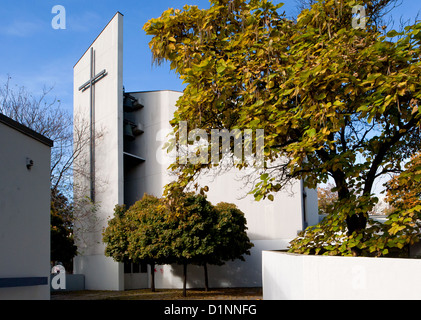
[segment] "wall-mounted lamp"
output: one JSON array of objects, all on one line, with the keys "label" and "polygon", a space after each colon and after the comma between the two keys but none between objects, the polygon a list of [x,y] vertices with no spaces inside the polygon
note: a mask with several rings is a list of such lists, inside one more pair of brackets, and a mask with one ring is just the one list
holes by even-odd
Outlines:
[{"label": "wall-mounted lamp", "polygon": [[29,171],[34,164],[34,161],[32,159],[28,158],[26,158],[26,166]]}]

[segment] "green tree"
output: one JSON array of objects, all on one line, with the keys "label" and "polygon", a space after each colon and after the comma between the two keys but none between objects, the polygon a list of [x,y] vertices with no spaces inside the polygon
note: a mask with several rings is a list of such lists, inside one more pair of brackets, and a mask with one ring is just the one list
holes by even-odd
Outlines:
[{"label": "green tree", "polygon": [[128,250],[129,243],[128,238],[130,230],[128,220],[125,214],[127,210],[125,205],[116,205],[114,209],[114,216],[108,220],[108,224],[103,233],[103,241],[106,245],[104,255],[112,258],[118,262],[131,262]]},{"label": "green tree", "polygon": [[[175,197],[167,196],[167,200],[171,202],[177,201],[169,206],[172,216],[171,220],[174,222],[170,231],[172,245],[177,263],[183,265],[183,296],[186,296],[187,274],[187,264],[205,265],[207,258],[215,254],[215,248],[216,242],[214,229],[217,219],[217,213],[211,203],[202,195],[196,195],[192,193],[178,194]],[[207,278],[205,282],[207,285]]]},{"label": "green tree", "polygon": [[167,264],[173,262],[171,244],[166,240],[170,240],[168,233],[171,229],[171,224],[167,223],[165,209],[161,199],[151,195],[145,194],[140,200],[135,203],[128,209],[123,205],[122,206],[116,205],[114,212],[114,217],[108,221],[108,225],[103,234],[103,241],[106,245],[105,251],[105,255],[113,258],[115,261],[129,263],[146,263],[151,265],[151,290],[155,292],[155,264]]},{"label": "green tree", "polygon": [[111,257],[116,261],[121,262],[147,263],[151,265],[151,289],[155,292],[154,268],[155,264],[171,264],[175,263],[183,265],[183,295],[186,296],[187,274],[187,264],[193,264],[203,266],[205,271],[205,288],[208,289],[207,264],[223,265],[226,261],[238,259],[244,260],[243,255],[250,254],[250,249],[253,245],[247,235],[246,220],[243,213],[234,204],[220,203],[214,207],[202,194],[185,193],[178,187],[174,187],[171,193],[167,194],[165,198],[159,198],[146,194],[128,209],[123,205],[117,205],[114,210],[114,217],[108,221],[108,225],[103,234],[103,241],[106,245],[105,255]]},{"label": "green tree", "polygon": [[183,294],[186,295],[187,269],[187,265],[192,264],[199,265],[204,267],[205,284],[205,290],[208,290],[208,277],[207,264],[222,266],[226,261],[239,259],[244,261],[243,255],[250,254],[250,250],[253,245],[250,241],[247,235],[246,220],[243,213],[233,204],[227,203],[220,203],[214,206],[207,200],[206,196],[202,194],[186,193],[182,192],[180,187],[175,184],[171,184],[172,191],[166,195],[166,200],[174,221],[172,237],[174,252],[178,263],[183,265]]},{"label": "green tree", "polygon": [[74,242],[72,231],[72,215],[73,209],[67,198],[62,194],[56,190],[52,190],[53,195],[51,202],[50,213],[51,217],[50,221],[51,225],[51,261],[56,262],[61,262],[65,268],[67,272],[71,271],[73,268],[73,257],[76,255],[77,249]]},{"label": "green tree", "polygon": [[406,246],[414,244],[420,240],[421,226],[421,153],[417,153],[405,166],[406,170],[393,178],[387,182],[387,187],[386,200],[391,207],[387,220],[384,226],[382,235],[387,246],[391,248],[402,248]]},{"label": "green tree", "polygon": [[[392,30],[385,35],[374,21],[391,1],[386,0],[360,1],[331,0],[317,1],[308,9],[304,9],[294,21],[286,19],[281,10],[282,5],[263,0],[211,0],[209,9],[200,10],[195,6],[186,6],[181,10],[168,9],[159,18],[148,21],[144,27],[147,34],[153,36],[149,46],[157,63],[167,59],[187,85],[177,104],[177,109],[172,124],[176,138],[180,121],[187,121],[190,128],[215,129],[265,129],[265,172],[253,190],[254,196],[258,199],[266,197],[270,199],[292,179],[302,179],[307,187],[316,188],[318,183],[325,183],[332,178],[338,197],[335,212],[294,242],[291,251],[304,253],[361,254],[372,233],[366,231],[367,225],[372,225],[368,215],[377,200],[373,195],[373,186],[376,179],[385,174],[399,172],[405,160],[420,148],[419,122],[420,118],[419,101],[421,94],[420,76],[421,22],[408,26],[401,32]],[[176,162],[170,167],[180,176],[179,183],[183,188],[210,165]],[[353,7],[358,4],[365,6],[367,18],[363,27],[353,27]],[[236,165],[240,170],[248,164],[244,161]],[[321,246],[315,250],[309,247],[312,243]]]},{"label": "green tree", "polygon": [[142,198],[130,207],[126,214],[130,227],[128,233],[128,252],[131,259],[136,262],[142,262],[150,264],[151,270],[151,290],[155,292],[155,264],[169,264],[175,262],[171,240],[171,231],[174,227],[174,223],[168,219],[167,211],[162,199],[156,197],[151,195],[145,194]]}]

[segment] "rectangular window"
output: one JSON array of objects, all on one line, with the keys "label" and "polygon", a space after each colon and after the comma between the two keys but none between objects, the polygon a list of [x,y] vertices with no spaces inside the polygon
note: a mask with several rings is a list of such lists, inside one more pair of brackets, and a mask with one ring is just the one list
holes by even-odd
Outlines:
[{"label": "rectangular window", "polygon": [[131,263],[127,262],[125,262],[124,265],[124,273],[131,273]]},{"label": "rectangular window", "polygon": [[140,272],[143,273],[147,273],[147,263],[141,263],[141,268]]}]

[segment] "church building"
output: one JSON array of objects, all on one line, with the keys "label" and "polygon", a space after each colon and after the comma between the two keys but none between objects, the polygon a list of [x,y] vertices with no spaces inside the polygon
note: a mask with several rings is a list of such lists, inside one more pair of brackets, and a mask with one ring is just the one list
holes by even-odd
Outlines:
[{"label": "church building", "polygon": [[[146,265],[123,265],[104,255],[105,246],[102,240],[102,233],[117,204],[125,204],[129,207],[146,193],[161,197],[164,186],[174,178],[168,170],[170,159],[163,146],[171,127],[169,123],[176,108],[176,101],[183,93],[169,90],[125,92],[123,77],[123,15],[118,11],[74,66],[74,108],[75,134],[86,130],[88,142],[75,162],[75,195],[80,199],[86,199],[84,206],[80,207],[75,227],[78,251],[74,261],[74,273],[85,274],[85,288],[89,290],[123,290],[150,287],[150,274]],[[258,287],[262,285],[262,250],[285,250],[290,240],[296,237],[297,233],[307,226],[318,223],[317,202],[317,192],[303,187],[302,181],[297,180],[287,191],[276,194],[273,201],[265,200],[257,202],[245,190],[236,170],[232,170],[202,180],[203,184],[209,186],[208,199],[214,205],[220,202],[234,203],[246,214],[248,235],[254,246],[244,262],[240,261],[227,262],[224,266],[209,266],[209,287]],[[155,288],[182,288],[182,266],[174,265],[155,266]],[[188,287],[204,287],[203,271],[200,267],[188,266]]]}]

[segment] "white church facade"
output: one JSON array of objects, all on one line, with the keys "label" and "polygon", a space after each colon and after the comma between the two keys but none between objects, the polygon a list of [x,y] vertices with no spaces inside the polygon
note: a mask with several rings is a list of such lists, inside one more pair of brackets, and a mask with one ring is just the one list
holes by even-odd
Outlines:
[{"label": "white church facade", "polygon": [[[104,255],[105,246],[102,241],[102,232],[113,213],[114,206],[121,203],[129,206],[142,197],[144,193],[161,196],[165,185],[173,179],[168,169],[168,156],[162,148],[165,138],[171,127],[169,123],[176,108],[175,104],[182,92],[166,90],[142,92],[124,92],[123,73],[123,14],[117,13],[76,64],[74,68],[74,109],[75,125],[88,127],[90,141],[74,165],[81,170],[75,170],[75,192],[80,198],[85,196],[94,200],[94,205],[87,205],[87,209],[80,215],[75,227],[75,236],[78,247],[78,254],[74,261],[74,273],[85,274],[85,287],[89,290],[120,290],[140,288],[148,288],[150,284],[148,266],[124,265]],[[264,200],[256,202],[252,195],[245,196],[242,182],[237,179],[238,172],[232,171],[202,181],[209,186],[208,199],[211,203],[228,202],[234,203],[246,214],[248,235],[254,246],[245,262],[239,261],[229,262],[222,266],[209,266],[209,287],[258,287],[262,285],[262,250],[284,250],[290,242],[305,226],[318,223],[317,202],[317,192],[303,187],[302,181],[296,181],[290,191],[275,195],[274,201]],[[180,288],[182,284],[182,267],[175,265],[156,266],[155,281],[156,288]],[[188,266],[188,287],[204,287],[203,271],[200,267]]]}]

